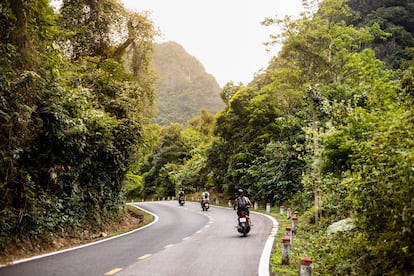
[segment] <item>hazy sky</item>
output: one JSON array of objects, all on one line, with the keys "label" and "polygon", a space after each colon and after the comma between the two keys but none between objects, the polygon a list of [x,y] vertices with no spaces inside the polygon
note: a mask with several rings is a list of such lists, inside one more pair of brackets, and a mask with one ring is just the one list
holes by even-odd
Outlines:
[{"label": "hazy sky", "polygon": [[277,33],[276,26],[266,27],[260,24],[265,17],[281,18],[286,15],[297,16],[303,9],[300,0],[188,0],[121,0],[128,9],[140,12],[147,11],[151,13],[150,18],[162,33],[163,37],[157,39],[158,42],[169,41],[174,41],[183,46],[188,53],[198,59],[204,66],[207,72],[213,75],[221,86],[229,81],[248,83],[253,79],[255,73],[262,68],[266,68],[271,57],[275,55],[278,49],[274,48],[273,52],[267,53],[263,43],[270,40],[269,35]]}]

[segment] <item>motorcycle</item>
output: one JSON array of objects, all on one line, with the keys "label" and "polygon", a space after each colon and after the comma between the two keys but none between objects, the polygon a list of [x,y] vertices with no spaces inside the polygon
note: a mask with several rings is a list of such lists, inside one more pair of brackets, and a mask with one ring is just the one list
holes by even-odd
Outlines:
[{"label": "motorcycle", "polygon": [[204,199],[203,201],[202,199],[202,203],[201,206],[203,211],[207,211],[209,208],[209,201],[208,199]]},{"label": "motorcycle", "polygon": [[243,235],[244,238],[249,232],[251,227],[250,224],[250,220],[245,211],[240,211],[238,215],[238,222],[237,231]]},{"label": "motorcycle", "polygon": [[185,201],[185,197],[184,196],[180,196],[179,201],[179,205],[182,206],[184,205]]}]

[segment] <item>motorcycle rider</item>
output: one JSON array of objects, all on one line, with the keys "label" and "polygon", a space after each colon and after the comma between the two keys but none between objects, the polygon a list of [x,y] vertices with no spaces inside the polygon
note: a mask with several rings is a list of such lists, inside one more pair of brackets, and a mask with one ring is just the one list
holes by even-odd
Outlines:
[{"label": "motorcycle rider", "polygon": [[177,197],[178,199],[178,203],[180,204],[181,197],[184,197],[185,195],[184,191],[182,190],[181,189],[178,193]]},{"label": "motorcycle rider", "polygon": [[210,195],[206,188],[204,188],[204,191],[201,195],[201,206],[202,208],[205,201],[209,202],[209,195]]},{"label": "motorcycle rider", "polygon": [[253,206],[251,202],[247,196],[246,197],[243,189],[238,189],[237,193],[237,197],[234,201],[233,207],[235,211],[236,209],[238,217],[241,211],[245,211],[249,221],[250,224],[251,222],[251,220],[249,214],[249,208]]}]

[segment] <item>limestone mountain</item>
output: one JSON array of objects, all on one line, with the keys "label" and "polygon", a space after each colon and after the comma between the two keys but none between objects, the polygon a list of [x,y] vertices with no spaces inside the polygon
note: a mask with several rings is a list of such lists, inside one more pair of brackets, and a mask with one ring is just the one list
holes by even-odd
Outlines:
[{"label": "limestone mountain", "polygon": [[205,109],[213,114],[225,107],[220,95],[221,88],[215,78],[210,74],[206,72],[204,66],[193,56],[186,52],[182,46],[175,42],[169,42],[154,44],[154,53],[153,64],[158,76],[158,80],[156,84],[156,92],[157,98],[156,103],[157,113],[153,121],[161,125],[166,125],[173,122],[181,123],[185,122],[194,117],[199,116],[201,109]]}]

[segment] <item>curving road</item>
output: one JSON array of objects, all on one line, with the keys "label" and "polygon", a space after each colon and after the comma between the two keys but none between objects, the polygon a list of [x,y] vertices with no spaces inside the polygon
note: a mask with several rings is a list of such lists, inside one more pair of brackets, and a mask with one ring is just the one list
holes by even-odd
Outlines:
[{"label": "curving road", "polygon": [[[136,203],[135,205],[156,215],[156,220],[153,224],[128,234],[71,250],[27,260],[14,265],[0,268],[0,275],[62,276],[81,275],[96,276],[109,275],[123,276],[192,275],[198,276],[209,275],[244,275],[248,276],[268,274],[267,265],[264,273],[259,273],[259,264],[265,247],[269,247],[269,235],[273,235],[275,227],[272,221],[266,216],[251,212],[253,227],[247,237],[241,237],[235,228],[236,222],[236,215],[232,209],[213,206],[207,212],[203,212],[199,204],[188,202],[183,206],[174,201]],[[266,255],[264,261],[269,261]]]}]

